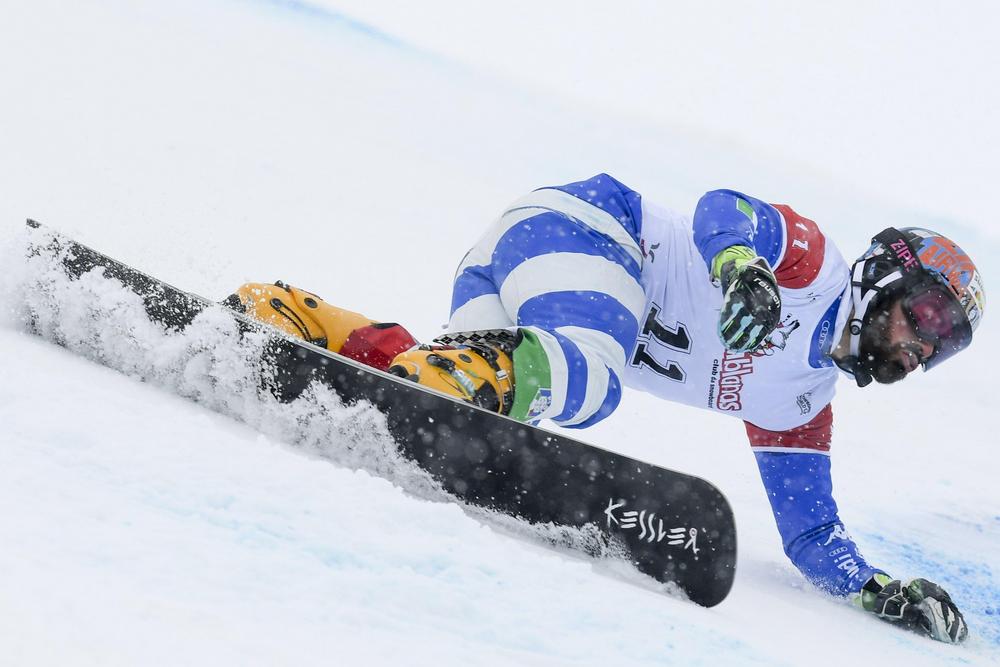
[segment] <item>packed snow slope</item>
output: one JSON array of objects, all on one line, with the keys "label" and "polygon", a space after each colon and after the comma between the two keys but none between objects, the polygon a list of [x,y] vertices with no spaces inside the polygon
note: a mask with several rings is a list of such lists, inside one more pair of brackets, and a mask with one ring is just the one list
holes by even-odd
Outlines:
[{"label": "packed snow slope", "polygon": [[[862,658],[918,665],[1000,663],[1000,490],[992,417],[1000,412],[991,363],[998,341],[990,312],[969,352],[899,386],[857,389],[843,382],[835,406],[834,476],[842,515],[871,561],[898,576],[924,576],[945,585],[965,612],[973,636],[964,647],[947,647],[904,633],[811,590],[786,561],[740,422],[629,393],[611,419],[577,436],[599,445],[711,479],[727,494],[737,514],[741,555],[733,593],[710,611],[655,592],[615,570],[537,545],[435,498],[417,479],[375,461],[337,453],[384,447],[377,417],[361,407],[335,409],[319,443],[273,405],[218,412],[180,397],[176,385],[114,372],[26,333],[19,316],[26,270],[18,252],[23,218],[31,216],[176,285],[219,299],[245,280],[287,280],[375,318],[401,321],[420,338],[432,338],[446,319],[452,271],[485,224],[507,203],[532,188],[609,172],[655,201],[688,212],[704,189],[729,186],[792,205],[821,225],[849,258],[883,225],[923,224],[953,235],[977,260],[988,284],[1000,273],[1000,249],[989,212],[942,217],[942,207],[920,205],[928,185],[965,169],[928,156],[910,195],[855,190],[852,174],[754,149],[753,137],[717,135],[697,118],[654,113],[653,105],[684,109],[685,88],[665,86],[632,99],[607,81],[629,68],[685,68],[726,86],[726,71],[698,60],[658,62],[619,33],[604,59],[577,55],[607,46],[606,22],[559,30],[558,15],[526,15],[504,47],[516,51],[538,39],[549,45],[533,66],[568,71],[593,82],[591,102],[574,90],[551,91],[525,69],[501,71],[431,27],[461,15],[458,3],[438,2],[405,29],[355,3],[238,0],[75,3],[40,0],[6,6],[0,28],[0,318],[0,649],[11,664],[733,665],[832,665]],[[910,139],[883,130],[873,113],[874,159],[884,159]],[[944,65],[919,72],[920,84],[932,88],[957,76]],[[742,45],[724,40],[713,57],[753,58]],[[816,132],[837,133],[836,117],[815,109]],[[752,15],[723,17],[761,32]],[[712,26],[676,16],[709,38]],[[633,22],[650,22],[637,3]],[[142,326],[134,319],[102,330]]]}]

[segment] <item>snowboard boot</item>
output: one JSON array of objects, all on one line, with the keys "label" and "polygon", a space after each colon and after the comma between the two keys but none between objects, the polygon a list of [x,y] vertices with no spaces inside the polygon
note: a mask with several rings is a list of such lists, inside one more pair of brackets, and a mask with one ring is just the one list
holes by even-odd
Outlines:
[{"label": "snowboard boot", "polygon": [[226,306],[276,328],[287,334],[383,371],[388,370],[390,364],[397,355],[417,345],[417,341],[402,327],[395,323],[378,323],[360,314],[330,305],[316,295],[278,281],[273,284],[249,283],[243,285],[222,302]]},{"label": "snowboard boot", "polygon": [[509,414],[514,401],[514,372],[512,356],[517,340],[516,335],[506,329],[445,335],[438,338],[435,345],[422,345],[398,355],[389,367],[390,373],[501,414]]}]

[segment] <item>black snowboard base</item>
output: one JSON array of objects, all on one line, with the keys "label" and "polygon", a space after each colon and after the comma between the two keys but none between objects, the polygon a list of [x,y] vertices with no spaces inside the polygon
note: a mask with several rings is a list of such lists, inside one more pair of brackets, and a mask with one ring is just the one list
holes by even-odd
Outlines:
[{"label": "black snowboard base", "polygon": [[[450,494],[469,505],[500,512],[533,524],[552,524],[594,533],[613,552],[622,552],[635,568],[661,582],[675,584],[694,602],[709,607],[723,601],[732,586],[736,562],[736,532],[731,507],[718,489],[703,479],[645,463],[501,416],[451,398],[296,339],[227,309],[242,331],[266,335],[267,341],[259,360],[268,370],[267,389],[283,400],[292,401],[316,381],[333,389],[345,404],[366,401],[380,410],[401,453],[428,473]],[[177,332],[185,329],[206,309],[222,309],[221,305],[168,285],[29,220],[33,233],[28,253],[60,261],[67,276],[76,280],[95,269],[140,296],[149,319]]]}]

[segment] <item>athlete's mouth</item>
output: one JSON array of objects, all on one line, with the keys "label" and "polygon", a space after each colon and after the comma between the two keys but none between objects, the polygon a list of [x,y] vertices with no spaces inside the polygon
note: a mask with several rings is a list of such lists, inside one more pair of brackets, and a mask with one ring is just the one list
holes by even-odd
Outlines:
[{"label": "athlete's mouth", "polygon": [[916,351],[906,344],[901,349],[901,363],[908,374],[916,370],[921,364],[921,360],[920,353]]}]

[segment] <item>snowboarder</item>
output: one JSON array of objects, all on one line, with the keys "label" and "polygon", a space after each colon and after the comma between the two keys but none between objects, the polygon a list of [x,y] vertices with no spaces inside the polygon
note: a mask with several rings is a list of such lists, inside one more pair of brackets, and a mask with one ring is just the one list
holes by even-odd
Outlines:
[{"label": "snowboarder", "polygon": [[831,594],[848,597],[866,611],[944,642],[960,642],[968,635],[965,621],[947,592],[925,579],[902,581],[867,563],[839,518],[830,476],[831,404],[838,375],[844,372],[863,387],[872,382],[893,383],[920,367],[929,370],[968,346],[984,310],[983,280],[967,254],[947,238],[924,228],[886,229],[875,236],[870,247],[850,267],[815,223],[786,206],[770,204],[734,190],[715,190],[702,196],[691,219],[660,208],[605,173],[581,182],[536,190],[514,203],[494,222],[461,262],[455,278],[448,335],[438,345],[420,345],[399,325],[379,322],[331,306],[310,293],[281,284],[245,284],[229,300],[252,315],[331,350],[522,421],[549,419],[563,427],[584,428],[608,416],[618,406],[623,385],[743,419],[788,557],[810,582]]}]

